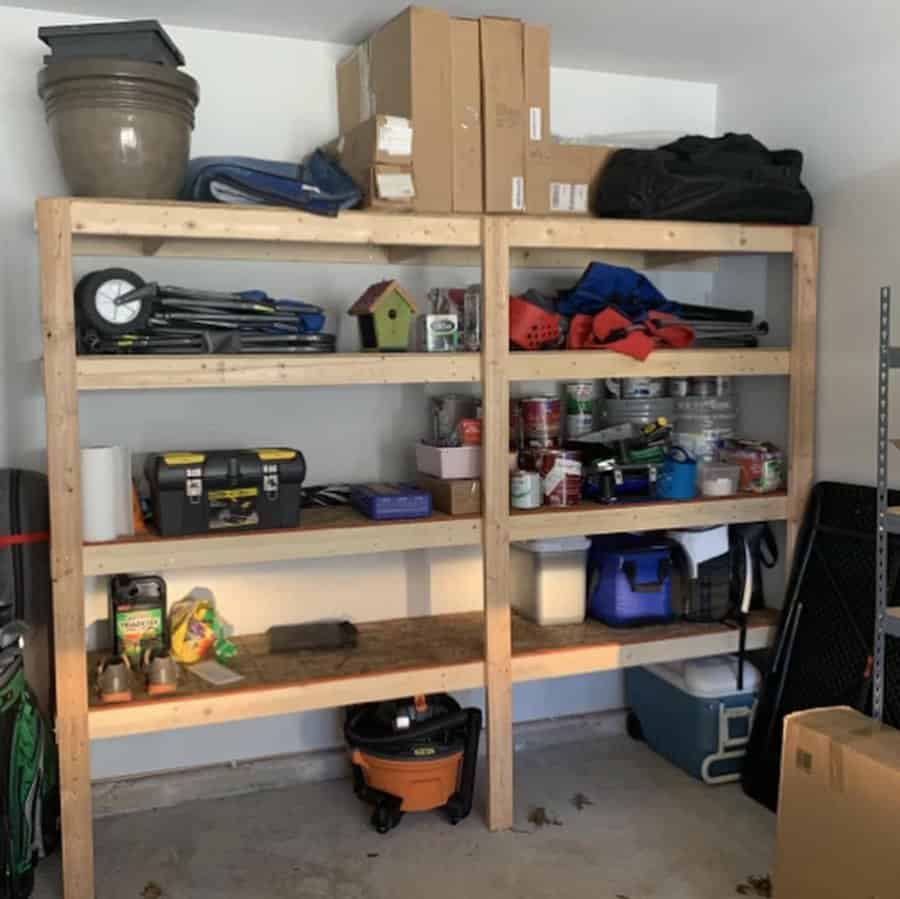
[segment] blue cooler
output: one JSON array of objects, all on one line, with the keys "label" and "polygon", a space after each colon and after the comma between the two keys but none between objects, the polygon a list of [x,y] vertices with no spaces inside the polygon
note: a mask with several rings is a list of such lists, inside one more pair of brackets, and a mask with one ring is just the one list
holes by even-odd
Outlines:
[{"label": "blue cooler", "polygon": [[671,558],[669,545],[649,537],[637,535],[593,536],[588,565],[588,615],[612,626],[623,627],[670,621],[672,617],[671,598]]},{"label": "blue cooler", "polygon": [[737,655],[727,655],[626,669],[627,700],[648,745],[661,755],[693,776],[709,784],[728,783],[739,779],[754,714],[760,681],[759,671],[749,662],[744,662],[744,690],[737,690]]}]

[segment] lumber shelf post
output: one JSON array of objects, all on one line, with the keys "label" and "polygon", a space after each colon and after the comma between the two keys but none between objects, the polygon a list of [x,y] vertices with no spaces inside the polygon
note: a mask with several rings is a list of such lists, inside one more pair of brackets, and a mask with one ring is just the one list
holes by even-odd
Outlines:
[{"label": "lumber shelf post", "polygon": [[813,483],[816,412],[817,292],[819,254],[818,229],[813,226],[794,229],[792,264],[792,298],[791,321],[788,494],[786,570],[789,571],[799,531]]},{"label": "lumber shelf post", "polygon": [[59,753],[62,835],[62,879],[65,899],[94,899],[94,871],[87,684],[85,673],[85,623],[83,585],[80,443],[76,374],[70,201],[62,198],[37,201],[37,221],[39,242],[49,491],[56,700],[56,739]]},{"label": "lumber shelf post", "polygon": [[484,216],[482,240],[482,376],[484,430],[482,456],[482,472],[484,496],[483,527],[485,608],[485,671],[489,776],[488,805],[488,826],[492,831],[510,829],[513,821],[513,765],[510,580],[509,515],[509,390],[508,369],[509,345],[509,244],[506,218]]}]

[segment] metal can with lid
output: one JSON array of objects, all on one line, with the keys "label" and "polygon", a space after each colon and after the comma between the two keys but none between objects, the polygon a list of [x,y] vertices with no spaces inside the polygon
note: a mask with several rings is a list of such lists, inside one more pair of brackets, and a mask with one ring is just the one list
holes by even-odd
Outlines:
[{"label": "metal can with lid", "polygon": [[543,451],[540,455],[537,466],[542,478],[544,505],[566,507],[578,505],[581,501],[583,472],[580,452],[575,451],[550,449]]},{"label": "metal can with lid", "polygon": [[520,404],[525,447],[552,448],[559,446],[560,436],[561,410],[561,400],[557,397],[539,396],[522,399]]},{"label": "metal can with lid", "polygon": [[510,506],[515,509],[537,509],[543,504],[542,483],[540,475],[534,471],[515,470],[510,476]]}]

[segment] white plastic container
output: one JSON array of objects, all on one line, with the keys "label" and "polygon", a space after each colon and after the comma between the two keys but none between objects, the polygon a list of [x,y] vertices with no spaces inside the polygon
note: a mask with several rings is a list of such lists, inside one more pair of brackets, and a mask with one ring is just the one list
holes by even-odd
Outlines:
[{"label": "white plastic container", "polygon": [[701,462],[698,467],[698,485],[700,492],[703,496],[718,497],[734,495],[738,492],[740,479],[740,466],[726,463]]},{"label": "white plastic container", "polygon": [[444,479],[467,478],[479,478],[481,473],[481,446],[438,447],[420,443],[416,445],[416,458],[417,470],[421,473]]},{"label": "white plastic container", "polygon": [[584,537],[571,537],[552,540],[540,540],[511,544],[512,604],[521,614],[542,626],[578,623],[584,620],[586,612],[586,579],[587,557],[590,541]]}]

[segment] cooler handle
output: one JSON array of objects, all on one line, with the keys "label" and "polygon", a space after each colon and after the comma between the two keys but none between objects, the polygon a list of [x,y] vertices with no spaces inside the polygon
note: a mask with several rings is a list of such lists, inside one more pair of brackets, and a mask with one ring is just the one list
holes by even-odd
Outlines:
[{"label": "cooler handle", "polygon": [[623,562],[622,569],[625,574],[633,593],[655,593],[664,588],[665,584],[669,577],[671,565],[669,559],[661,559],[659,562],[656,581],[637,582],[636,562],[629,560]]}]

